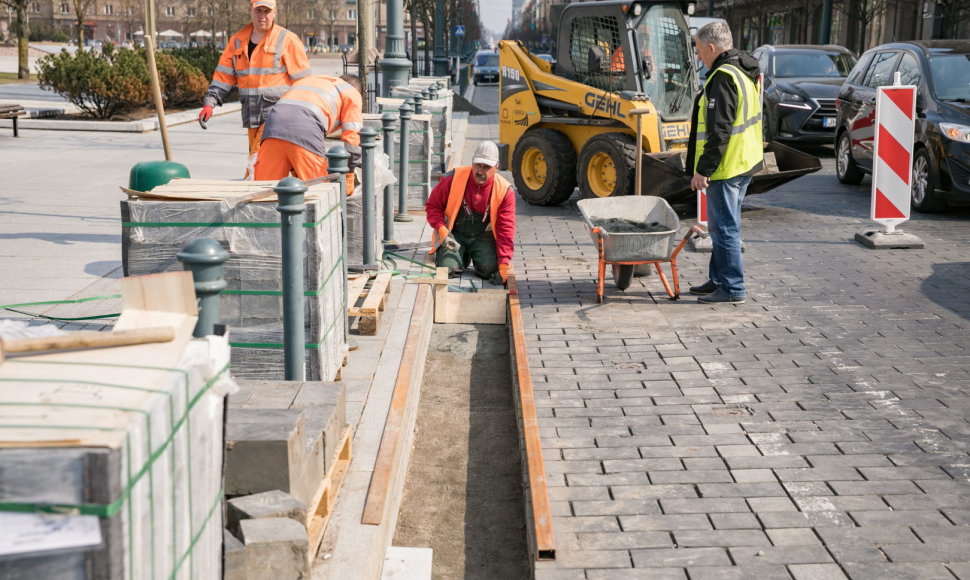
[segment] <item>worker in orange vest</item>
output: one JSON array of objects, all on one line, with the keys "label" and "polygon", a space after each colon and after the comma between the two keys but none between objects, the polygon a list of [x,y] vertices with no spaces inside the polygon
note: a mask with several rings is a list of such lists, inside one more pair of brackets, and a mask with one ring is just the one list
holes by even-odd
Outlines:
[{"label": "worker in orange vest", "polygon": [[302,42],[297,35],[275,23],[276,11],[276,0],[251,0],[251,24],[244,27],[230,38],[216,68],[212,81],[204,98],[199,120],[203,128],[212,115],[214,106],[220,105],[234,86],[238,86],[243,124],[248,130],[249,158],[246,174],[247,178],[251,176],[251,168],[256,158],[266,114],[295,81],[311,74],[310,64]]},{"label": "worker in orange vest", "polygon": [[[355,75],[344,75],[339,78],[321,75],[314,75],[295,82],[268,114],[255,168],[255,180],[279,180],[292,174],[303,180],[327,175],[328,169],[326,136],[338,133],[351,157],[349,163],[351,170],[359,165],[361,156],[359,131],[363,128],[361,82]],[[352,186],[353,173],[348,175],[348,185]],[[352,193],[352,187],[348,187],[348,195]]]},{"label": "worker in orange vest", "polygon": [[477,275],[496,283],[506,283],[511,260],[513,256],[516,221],[514,188],[506,179],[497,174],[499,154],[496,143],[484,140],[475,150],[471,166],[460,167],[442,177],[431,193],[426,205],[426,218],[433,231],[433,247],[430,253],[435,254],[436,267],[449,267],[449,273],[459,273],[471,263]]}]

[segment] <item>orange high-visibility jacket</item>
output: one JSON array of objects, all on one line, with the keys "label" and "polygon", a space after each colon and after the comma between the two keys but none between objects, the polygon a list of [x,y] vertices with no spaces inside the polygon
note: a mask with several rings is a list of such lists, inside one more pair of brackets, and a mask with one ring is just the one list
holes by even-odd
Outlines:
[{"label": "orange high-visibility jacket", "polygon": [[[471,175],[472,168],[468,166],[455,168],[444,213],[446,227],[450,233],[456,222],[457,215],[462,205],[468,181]],[[498,238],[497,220],[500,214],[500,208],[511,186],[505,178],[496,173],[493,177],[493,182],[489,200],[488,217],[493,237]],[[433,235],[433,246],[437,247],[442,240],[438,240],[436,231]]]},{"label": "orange high-visibility jacket", "polygon": [[203,105],[217,106],[234,86],[238,86],[243,124],[247,128],[257,128],[264,122],[266,112],[276,103],[295,81],[311,74],[310,64],[302,42],[295,34],[276,24],[257,45],[250,59],[248,47],[254,27],[251,23],[239,31],[230,38],[222,54],[207,93],[203,100]]},{"label": "orange high-visibility jacket", "polygon": [[313,75],[295,82],[269,114],[262,139],[277,138],[293,143],[322,156],[326,154],[327,146],[324,140],[326,136],[339,131],[341,140],[349,145],[360,146],[359,131],[363,128],[362,107],[362,96],[358,90],[342,79],[323,75]]}]

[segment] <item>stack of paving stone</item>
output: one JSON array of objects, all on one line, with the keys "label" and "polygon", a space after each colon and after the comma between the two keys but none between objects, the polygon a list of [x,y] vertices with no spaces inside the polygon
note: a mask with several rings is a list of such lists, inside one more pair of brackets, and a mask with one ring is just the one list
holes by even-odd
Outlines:
[{"label": "stack of paving stone", "polygon": [[[432,159],[434,153],[433,148],[432,115],[426,113],[418,115],[414,113],[409,121],[409,160],[407,175],[408,209],[423,210],[433,182]],[[382,108],[380,114],[364,114],[364,124],[381,131],[381,115],[385,112],[391,112],[397,115],[402,99],[378,98],[378,105]],[[393,145],[391,159],[393,173],[397,176],[400,157],[400,124],[398,120],[392,133]]]},{"label": "stack of paving stone", "polygon": [[[242,204],[232,207],[224,201],[177,200],[146,197],[122,201],[122,259],[125,276],[183,270],[176,256],[191,240],[206,237],[218,241],[231,256],[224,266],[224,277],[228,287],[221,294],[221,320],[230,327],[233,375],[239,378],[264,379],[282,379],[284,375],[282,309],[282,260],[280,218],[276,201]],[[306,377],[310,380],[334,380],[344,359],[343,282],[340,262],[342,245],[339,187],[331,182],[312,186],[308,192],[304,219],[305,247],[304,255],[305,333],[307,342]],[[179,180],[152,190],[153,195],[165,195],[166,187],[181,188],[176,194],[184,196],[194,180]],[[199,181],[200,190],[209,191],[214,187],[212,183]]]},{"label": "stack of paving stone", "polygon": [[223,537],[222,512],[223,409],[225,393],[234,387],[227,371],[230,347],[224,337],[189,341],[183,351],[173,353],[178,363],[164,369],[171,352],[141,351],[141,356],[159,366],[145,366],[132,360],[116,360],[111,353],[88,356],[92,351],[64,353],[49,361],[38,358],[5,361],[0,376],[0,421],[5,427],[0,458],[0,544],[0,578],[88,580],[162,578],[185,580],[219,577]]},{"label": "stack of paving stone", "polygon": [[[240,381],[240,391],[230,397],[227,415],[225,488],[229,503],[228,530],[234,538],[227,541],[227,570],[249,567],[249,578],[263,578],[252,571],[266,569],[269,561],[280,570],[289,570],[301,560],[292,554],[312,554],[316,546],[308,547],[307,530],[320,498],[325,478],[333,475],[339,454],[347,443],[346,393],[343,386],[334,382],[263,381]],[[236,580],[248,578],[240,573],[225,578]],[[249,566],[240,566],[239,561],[249,562]]]},{"label": "stack of paving stone", "polygon": [[[451,153],[451,129],[453,98],[452,92],[446,88],[437,91],[437,99],[426,99],[422,101],[422,112],[431,115],[431,129],[433,134],[431,163],[434,176],[438,176],[447,169],[447,163]],[[391,97],[398,99],[404,99],[419,95],[430,86],[430,82],[421,82],[417,79],[413,79],[408,86],[400,86],[392,89]],[[383,110],[396,111],[397,107],[390,99],[384,100],[379,100]]]}]

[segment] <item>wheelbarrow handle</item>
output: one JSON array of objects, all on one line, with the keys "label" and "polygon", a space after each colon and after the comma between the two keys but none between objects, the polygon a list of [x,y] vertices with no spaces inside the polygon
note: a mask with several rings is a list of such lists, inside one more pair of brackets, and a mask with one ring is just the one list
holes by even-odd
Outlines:
[{"label": "wheelbarrow handle", "polygon": [[695,225],[690,228],[681,241],[672,253],[670,259],[675,261],[676,257],[686,244],[689,239],[695,234],[700,234],[704,233],[704,229],[701,226]]}]

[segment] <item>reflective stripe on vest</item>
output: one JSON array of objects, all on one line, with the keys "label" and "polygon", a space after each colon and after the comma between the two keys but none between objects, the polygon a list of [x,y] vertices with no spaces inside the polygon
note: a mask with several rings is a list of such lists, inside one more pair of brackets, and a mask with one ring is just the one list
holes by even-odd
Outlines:
[{"label": "reflective stripe on vest", "polygon": [[[444,214],[446,227],[450,233],[454,226],[463,201],[466,187],[472,171],[470,166],[456,168],[452,180]],[[500,207],[511,186],[510,182],[500,175],[496,173],[493,177],[492,187],[489,196],[488,212],[490,225],[493,236],[497,238],[496,227]],[[441,240],[433,240],[433,246],[437,247]]]},{"label": "reflective stripe on vest", "polygon": [[706,88],[716,73],[727,74],[735,85],[739,100],[727,147],[719,165],[709,179],[714,180],[722,180],[744,174],[763,161],[762,126],[762,112],[757,87],[751,79],[734,65],[724,64],[717,68],[708,77],[699,104],[695,157],[692,164],[695,169],[704,151],[706,140],[706,116],[708,101],[706,94]]}]

